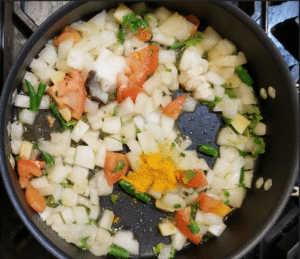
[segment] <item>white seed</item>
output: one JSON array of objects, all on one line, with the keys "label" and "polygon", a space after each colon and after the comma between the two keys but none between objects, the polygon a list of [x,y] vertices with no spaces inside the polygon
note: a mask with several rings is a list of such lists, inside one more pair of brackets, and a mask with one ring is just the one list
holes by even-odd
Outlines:
[{"label": "white seed", "polygon": [[276,93],[275,89],[271,86],[269,86],[268,89],[268,93],[270,97],[274,99],[276,94]]},{"label": "white seed", "polygon": [[260,95],[263,99],[267,99],[267,91],[263,88],[261,88],[260,91]]},{"label": "white seed", "polygon": [[256,188],[258,189],[263,185],[264,181],[263,177],[259,177],[261,178],[258,178],[255,184]]},{"label": "white seed", "polygon": [[264,186],[264,190],[266,191],[270,189],[272,185],[272,179],[269,179],[265,181]]}]

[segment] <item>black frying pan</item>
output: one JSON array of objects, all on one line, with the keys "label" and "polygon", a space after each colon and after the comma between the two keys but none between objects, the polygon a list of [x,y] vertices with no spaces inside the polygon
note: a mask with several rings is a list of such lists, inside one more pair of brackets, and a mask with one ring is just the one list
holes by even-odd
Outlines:
[{"label": "black frying pan", "polygon": [[[272,177],[273,183],[272,189],[265,191],[254,187],[248,190],[242,208],[235,211],[225,223],[229,226],[220,237],[211,239],[199,247],[191,245],[176,254],[176,258],[180,259],[189,258],[238,258],[243,256],[255,246],[276,221],[281,213],[292,191],[298,169],[299,159],[299,135],[298,102],[294,85],[288,69],[274,44],[270,41],[265,33],[248,16],[231,4],[223,2],[189,2],[162,2],[169,9],[185,14],[192,14],[199,17],[202,25],[211,25],[221,36],[234,42],[246,55],[249,65],[249,71],[255,83],[254,87],[257,97],[260,88],[271,86],[276,89],[276,98],[263,100],[259,97],[260,107],[267,126],[266,145],[266,153],[261,155],[255,166],[253,183],[261,175],[265,180]],[[58,258],[96,258],[87,251],[79,252],[77,247],[62,240],[42,222],[38,215],[26,203],[24,192],[19,186],[17,176],[7,159],[10,152],[10,144],[7,135],[7,124],[15,112],[11,104],[13,90],[21,86],[21,81],[27,68],[31,61],[49,39],[60,33],[65,26],[80,19],[87,19],[98,13],[103,9],[108,10],[117,6],[117,2],[72,2],[62,8],[43,23],[29,39],[18,56],[9,74],[1,96],[0,123],[0,133],[1,139],[0,146],[1,172],[7,191],[16,210],[27,227],[44,246]],[[153,204],[147,205],[140,203],[132,205],[132,199],[123,193],[119,203],[124,205],[113,209],[121,218],[120,224],[133,229],[141,245],[141,258],[151,258],[152,247],[159,242],[169,242],[167,237],[160,237],[156,224],[160,217],[165,217],[165,214],[156,210]],[[214,141],[217,130],[221,125],[221,121],[204,106],[199,106],[194,114],[184,114],[179,121],[181,130],[186,135],[193,130],[192,138],[195,142],[194,147],[209,140]],[[103,206],[112,206],[104,197]],[[160,6],[161,2],[151,2],[151,5]],[[120,192],[117,187],[114,192]],[[214,161],[210,160],[209,165]]]}]

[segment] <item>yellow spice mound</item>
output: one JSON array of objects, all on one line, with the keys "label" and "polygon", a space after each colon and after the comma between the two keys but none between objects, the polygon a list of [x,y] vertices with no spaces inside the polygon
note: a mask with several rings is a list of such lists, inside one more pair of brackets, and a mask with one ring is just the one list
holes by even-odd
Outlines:
[{"label": "yellow spice mound", "polygon": [[130,172],[127,176],[122,178],[129,182],[135,187],[137,191],[142,192],[146,192],[150,187],[155,191],[160,191],[164,192],[176,188],[177,184],[176,174],[176,170],[172,160],[170,157],[164,158],[160,153],[150,154],[145,154],[143,153],[140,155],[141,165],[135,172]]}]

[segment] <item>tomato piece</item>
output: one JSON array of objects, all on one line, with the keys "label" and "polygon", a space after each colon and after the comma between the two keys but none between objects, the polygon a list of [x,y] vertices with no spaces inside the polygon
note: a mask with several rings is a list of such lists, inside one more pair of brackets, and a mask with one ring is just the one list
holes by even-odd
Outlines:
[{"label": "tomato piece", "polygon": [[29,181],[33,176],[40,177],[42,174],[41,169],[45,166],[45,162],[44,161],[32,160],[20,160],[18,161],[17,162],[17,168],[19,176],[19,181],[21,188],[25,188],[29,186]]},{"label": "tomato piece", "polygon": [[38,212],[42,213],[46,208],[47,207],[46,202],[43,196],[39,194],[39,192],[34,188],[30,186],[31,187],[27,187],[25,193],[28,204],[37,212]]},{"label": "tomato piece", "polygon": [[207,213],[209,212],[221,216],[226,216],[232,209],[221,201],[213,197],[209,196],[204,192],[201,192],[194,202],[198,202],[201,209],[203,211]]},{"label": "tomato piece", "polygon": [[135,52],[126,58],[126,63],[130,70],[130,72],[126,74],[128,75],[129,80],[136,84],[137,86],[142,87],[142,86],[149,77],[154,73],[158,66],[158,55],[159,47],[156,45],[151,45],[144,48],[138,52]]},{"label": "tomato piece", "polygon": [[121,179],[127,172],[129,168],[129,161],[126,155],[124,154],[106,151],[106,155],[104,168],[104,172],[107,182],[108,185],[112,185]]},{"label": "tomato piece", "polygon": [[151,30],[148,28],[144,28],[143,27],[139,28],[139,29],[136,36],[140,41],[142,41],[146,42],[151,40],[152,36],[151,34]]},{"label": "tomato piece", "polygon": [[194,35],[195,34],[197,30],[199,25],[200,25],[200,20],[196,17],[194,15],[190,15],[185,18],[192,23],[197,26],[196,28],[192,30],[191,35]]},{"label": "tomato piece", "polygon": [[81,36],[79,32],[80,31],[78,31],[74,29],[69,26],[67,27],[66,27],[58,37],[54,39],[53,44],[53,45],[58,47],[59,46],[61,42],[65,41],[69,41],[73,40],[73,43],[79,42],[81,40]]},{"label": "tomato piece", "polygon": [[68,75],[59,81],[47,90],[48,94],[54,99],[57,104],[59,108],[69,107],[71,110],[71,114],[74,119],[79,120],[81,117],[84,110],[86,97],[85,82],[83,77],[79,70],[73,68]]},{"label": "tomato piece", "polygon": [[134,103],[137,96],[140,92],[144,92],[144,90],[140,87],[137,86],[130,82],[128,86],[123,88],[119,88],[117,92],[117,99],[116,99],[118,103],[122,103],[127,97],[130,97]]},{"label": "tomato piece", "polygon": [[183,208],[176,211],[174,215],[174,221],[176,226],[184,236],[186,236],[189,241],[196,245],[198,245],[200,242],[202,238],[202,234],[200,233],[194,234],[188,226],[191,225],[190,217],[191,209],[190,207],[186,207],[188,208]]},{"label": "tomato piece", "polygon": [[41,169],[45,166],[45,162],[44,161],[32,160],[20,160],[18,161],[17,162],[17,166],[18,172],[20,177],[26,177],[30,174],[31,174],[38,177],[42,175]]},{"label": "tomato piece", "polygon": [[185,100],[187,96],[186,94],[184,95],[182,95],[176,98],[165,106],[162,111],[162,113],[169,117],[173,119],[177,119],[179,116],[181,112],[184,105]]},{"label": "tomato piece", "polygon": [[185,170],[179,170],[179,173],[177,177],[178,182],[188,188],[194,188],[206,186],[208,183],[208,182],[203,171],[204,170],[199,169],[192,170],[195,174],[193,178],[187,182],[186,183],[185,176]]}]

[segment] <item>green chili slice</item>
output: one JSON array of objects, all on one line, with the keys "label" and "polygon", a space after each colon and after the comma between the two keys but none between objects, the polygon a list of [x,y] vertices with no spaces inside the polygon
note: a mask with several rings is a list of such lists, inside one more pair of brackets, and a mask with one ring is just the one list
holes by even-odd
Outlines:
[{"label": "green chili slice", "polygon": [[129,258],[130,254],[128,251],[114,244],[112,244],[111,247],[111,249],[109,253],[108,254],[117,258]]},{"label": "green chili slice", "polygon": [[206,144],[203,144],[198,147],[198,151],[214,157],[217,157],[218,156],[218,152],[216,148],[210,145]]},{"label": "green chili slice", "polygon": [[38,111],[37,100],[37,94],[34,88],[29,81],[25,79],[25,83],[27,87],[28,92],[30,99],[30,103],[29,110],[34,111],[34,112]]},{"label": "green chili slice", "polygon": [[146,193],[136,191],[136,190],[132,184],[124,180],[121,180],[119,183],[121,188],[126,192],[130,194],[136,198],[146,203],[149,203],[151,199],[151,196]]}]

